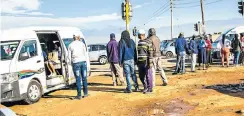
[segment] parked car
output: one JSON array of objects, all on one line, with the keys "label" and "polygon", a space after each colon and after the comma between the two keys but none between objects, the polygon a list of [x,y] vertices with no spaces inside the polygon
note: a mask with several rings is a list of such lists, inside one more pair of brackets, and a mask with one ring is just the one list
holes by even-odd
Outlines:
[{"label": "parked car", "polygon": [[164,48],[162,48],[162,52],[161,50],[163,56],[166,56],[166,58],[172,58],[176,56],[175,49],[175,41],[168,41],[165,45],[164,43]]},{"label": "parked car", "polygon": [[93,45],[88,45],[89,57],[91,62],[98,62],[103,65],[104,65],[108,62],[106,48],[106,44],[91,44]]}]

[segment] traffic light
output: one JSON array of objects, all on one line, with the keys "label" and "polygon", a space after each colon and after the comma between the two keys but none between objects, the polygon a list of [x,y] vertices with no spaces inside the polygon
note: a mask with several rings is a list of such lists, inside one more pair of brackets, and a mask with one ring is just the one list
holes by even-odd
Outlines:
[{"label": "traffic light", "polygon": [[124,2],[121,4],[121,8],[122,14],[121,15],[123,20],[126,20],[126,6]]},{"label": "traffic light", "polygon": [[194,29],[197,33],[198,31],[198,24],[196,24],[198,23],[194,24]]},{"label": "traffic light", "polygon": [[137,36],[137,31],[136,27],[134,27],[133,32],[133,36]]},{"label": "traffic light", "polygon": [[238,12],[243,15],[242,16],[244,15],[244,2],[242,1],[240,2],[238,2],[238,10],[239,8]]},{"label": "traffic light", "polygon": [[[122,2],[122,4],[121,4],[121,12],[123,13],[121,15],[122,15],[122,18],[123,20],[126,20],[126,16],[127,14],[126,14],[128,12],[128,16],[130,21],[132,17],[132,13],[133,11],[132,11],[132,6],[129,1]],[[126,4],[128,6],[128,9],[126,8]],[[128,11],[127,11],[128,10]]]}]

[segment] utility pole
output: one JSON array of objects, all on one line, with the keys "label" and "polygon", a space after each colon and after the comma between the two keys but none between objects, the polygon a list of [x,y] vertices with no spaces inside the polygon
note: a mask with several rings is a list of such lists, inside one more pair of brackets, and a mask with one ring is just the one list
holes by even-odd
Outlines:
[{"label": "utility pole", "polygon": [[170,0],[170,4],[171,12],[171,40],[173,40],[173,0]]},{"label": "utility pole", "polygon": [[202,27],[203,29],[202,30],[204,35],[206,32],[205,22],[204,15],[204,10],[203,3],[204,5],[203,0],[200,0],[201,7],[202,21]]}]

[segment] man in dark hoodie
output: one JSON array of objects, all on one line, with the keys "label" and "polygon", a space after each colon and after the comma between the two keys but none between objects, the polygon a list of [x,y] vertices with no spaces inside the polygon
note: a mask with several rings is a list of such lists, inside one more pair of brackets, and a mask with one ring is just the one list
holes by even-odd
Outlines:
[{"label": "man in dark hoodie", "polygon": [[125,30],[126,31],[123,31],[121,35],[121,39],[119,43],[119,60],[120,66],[123,66],[124,72],[126,76],[127,87],[125,91],[127,93],[131,93],[132,91],[131,89],[130,76],[132,76],[132,79],[134,82],[135,91],[139,91],[139,88],[135,71],[135,62],[137,62],[137,57],[135,43],[130,37],[130,36],[129,32]]},{"label": "man in dark hoodie", "polygon": [[153,57],[154,57],[153,61],[153,65],[154,65],[152,69],[153,71],[153,86],[155,86],[155,79],[156,71],[158,70],[163,81],[163,86],[166,86],[168,83],[168,81],[162,66],[161,61],[161,56],[160,45],[161,47],[160,43],[161,44],[160,40],[156,35],[156,30],[154,28],[150,28],[148,32],[149,36],[148,36],[151,41],[152,41],[153,47]]},{"label": "man in dark hoodie", "polygon": [[116,74],[118,74],[119,79],[121,83],[121,85],[124,85],[124,82],[123,73],[120,66],[119,65],[119,61],[118,48],[118,44],[116,40],[115,39],[115,35],[116,34],[112,33],[110,35],[110,40],[107,45],[107,50],[108,62],[109,60],[112,75],[113,85],[116,86],[118,85],[118,80],[117,82]]}]

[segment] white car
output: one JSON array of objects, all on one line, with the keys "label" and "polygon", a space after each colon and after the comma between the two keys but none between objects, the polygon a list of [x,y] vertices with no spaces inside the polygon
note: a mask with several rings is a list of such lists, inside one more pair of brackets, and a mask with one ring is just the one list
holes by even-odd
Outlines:
[{"label": "white car", "polygon": [[106,48],[106,44],[90,44],[92,45],[88,45],[89,57],[90,61],[93,62],[99,62],[100,64],[105,65],[108,61]]}]

